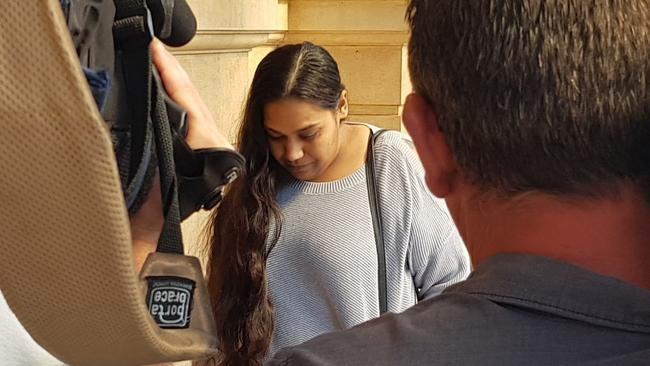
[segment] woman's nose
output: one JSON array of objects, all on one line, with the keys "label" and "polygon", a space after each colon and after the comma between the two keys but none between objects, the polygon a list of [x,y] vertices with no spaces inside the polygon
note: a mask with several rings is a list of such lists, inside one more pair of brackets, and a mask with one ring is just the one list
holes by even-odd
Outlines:
[{"label": "woman's nose", "polygon": [[304,156],[302,145],[302,144],[295,142],[288,142],[285,146],[285,158],[287,161],[292,162],[296,161],[300,159]]}]

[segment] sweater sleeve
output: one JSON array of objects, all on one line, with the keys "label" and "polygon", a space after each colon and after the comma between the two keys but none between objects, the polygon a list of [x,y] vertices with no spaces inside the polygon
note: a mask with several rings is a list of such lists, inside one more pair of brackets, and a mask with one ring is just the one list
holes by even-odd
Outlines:
[{"label": "sweater sleeve", "polygon": [[435,197],[428,189],[425,182],[425,173],[417,154],[408,141],[402,136],[399,142],[390,148],[396,150],[404,162],[401,166],[405,187],[404,191],[410,196],[406,201],[410,225],[404,228],[408,230],[408,250],[405,263],[411,272],[418,299],[423,300],[436,296],[449,286],[467,278],[471,269],[469,255],[443,200]]}]

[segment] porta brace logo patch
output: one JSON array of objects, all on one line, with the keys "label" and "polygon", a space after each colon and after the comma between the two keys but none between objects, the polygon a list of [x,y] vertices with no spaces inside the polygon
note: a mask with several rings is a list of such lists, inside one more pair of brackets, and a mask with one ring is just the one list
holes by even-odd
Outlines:
[{"label": "porta brace logo patch", "polygon": [[150,314],[161,328],[174,328],[181,329],[189,327],[192,308],[192,301],[195,285],[195,281],[185,278],[164,276],[165,277],[147,277],[148,284],[147,303]]}]

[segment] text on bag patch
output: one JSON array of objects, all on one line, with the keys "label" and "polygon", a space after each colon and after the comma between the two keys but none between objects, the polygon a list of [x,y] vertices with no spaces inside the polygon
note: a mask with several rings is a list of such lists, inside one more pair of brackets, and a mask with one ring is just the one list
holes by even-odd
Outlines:
[{"label": "text on bag patch", "polygon": [[185,328],[189,327],[192,307],[192,301],[195,285],[194,281],[186,278],[163,276],[157,277],[147,277],[148,284],[147,303],[150,314],[161,328]]}]

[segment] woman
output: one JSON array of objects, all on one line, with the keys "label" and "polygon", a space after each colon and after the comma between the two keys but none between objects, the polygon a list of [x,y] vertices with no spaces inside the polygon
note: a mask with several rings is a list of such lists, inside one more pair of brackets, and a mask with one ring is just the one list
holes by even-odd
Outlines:
[{"label": "woman", "polygon": [[[347,92],[341,82],[337,64],[326,50],[309,43],[279,47],[265,57],[257,68],[246,104],[238,139],[239,150],[247,158],[248,171],[233,184],[213,219],[208,268],[208,282],[220,337],[224,365],[258,364],[267,352],[302,342],[322,333],[347,328],[378,316],[377,252],[369,206],[364,166],[370,130],[367,125],[344,123],[348,113]],[[448,286],[465,278],[470,268],[468,255],[444,206],[427,191],[421,165],[415,153],[401,134],[390,131],[379,136],[375,148],[376,177],[386,254],[388,311],[399,312],[418,301],[434,296]]]}]

